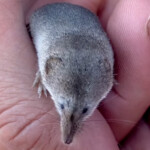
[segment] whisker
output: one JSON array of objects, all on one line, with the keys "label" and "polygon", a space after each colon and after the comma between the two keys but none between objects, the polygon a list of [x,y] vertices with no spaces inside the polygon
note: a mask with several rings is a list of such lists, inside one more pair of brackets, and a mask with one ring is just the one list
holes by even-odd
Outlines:
[{"label": "whisker", "polygon": [[[138,124],[135,122],[130,120],[126,120],[112,119],[108,119],[106,120],[108,123],[112,123],[123,124],[134,125]],[[90,122],[104,122],[104,120],[88,120],[84,121],[89,123]]]},{"label": "whisker", "polygon": [[51,122],[53,123],[49,123],[41,124],[40,127],[42,126],[46,126],[54,124],[56,125],[57,124],[58,125],[60,123],[56,122]]}]

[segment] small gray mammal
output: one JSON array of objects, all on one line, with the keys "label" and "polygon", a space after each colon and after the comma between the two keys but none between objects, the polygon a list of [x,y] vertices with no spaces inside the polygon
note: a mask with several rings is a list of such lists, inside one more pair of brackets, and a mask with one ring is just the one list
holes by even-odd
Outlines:
[{"label": "small gray mammal", "polygon": [[38,69],[34,83],[34,85],[38,85],[38,94],[41,95],[42,91],[46,94],[47,90],[49,92],[53,100],[57,110],[60,116],[62,139],[64,143],[69,144],[72,142],[75,135],[85,119],[92,115],[92,114],[102,99],[104,99],[111,89],[113,84],[113,69],[114,61],[112,48],[106,34],[100,24],[98,17],[87,9],[80,6],[67,3],[56,3],[52,4],[48,4],[38,9],[31,15],[30,22],[30,29],[34,44],[37,52],[38,62],[39,69]]}]

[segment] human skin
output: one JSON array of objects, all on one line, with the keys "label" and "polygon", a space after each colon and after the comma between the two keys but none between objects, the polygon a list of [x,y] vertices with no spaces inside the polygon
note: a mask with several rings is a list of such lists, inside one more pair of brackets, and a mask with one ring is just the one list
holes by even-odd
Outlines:
[{"label": "human skin", "polygon": [[[68,147],[62,144],[60,140],[60,132],[59,117],[51,99],[43,97],[39,100],[36,88],[32,88],[32,86],[37,68],[37,60],[35,51],[26,29],[26,17],[31,14],[34,9],[46,3],[57,2],[53,0],[46,1],[44,0],[37,2],[34,0],[26,0],[22,1],[16,0],[6,0],[0,2],[0,22],[1,26],[0,31],[0,112],[0,150],[24,150],[28,149],[43,150],[67,150],[80,150],[87,149],[97,150],[101,149],[106,150],[119,150],[117,144],[124,139],[124,141],[121,145],[121,149],[126,150],[137,150],[137,146],[142,149],[150,147],[148,140],[150,136],[149,123],[141,119],[143,115],[150,105],[150,76],[149,78],[150,72],[150,44],[147,26],[148,19],[150,15],[150,0],[125,0],[109,0],[105,1],[99,0],[82,0],[82,2],[78,0],[64,1],[84,6],[99,16],[100,20],[112,43],[115,55],[115,77],[118,84],[114,85],[113,89],[106,99],[102,102],[100,106],[90,118],[85,123],[80,133],[78,133],[72,145]],[[139,120],[141,120],[137,127],[136,125]],[[130,130],[135,127],[134,131],[130,132]],[[125,140],[125,137],[130,133],[130,135]]]}]

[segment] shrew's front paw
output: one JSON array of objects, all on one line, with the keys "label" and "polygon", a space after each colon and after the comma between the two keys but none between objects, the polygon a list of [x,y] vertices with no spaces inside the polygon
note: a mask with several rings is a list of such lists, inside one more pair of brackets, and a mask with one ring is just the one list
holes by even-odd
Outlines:
[{"label": "shrew's front paw", "polygon": [[37,71],[35,79],[33,85],[33,87],[38,86],[38,91],[39,99],[41,97],[42,93],[42,91],[47,98],[48,93],[47,90],[44,85],[43,85],[41,76],[40,71]]}]

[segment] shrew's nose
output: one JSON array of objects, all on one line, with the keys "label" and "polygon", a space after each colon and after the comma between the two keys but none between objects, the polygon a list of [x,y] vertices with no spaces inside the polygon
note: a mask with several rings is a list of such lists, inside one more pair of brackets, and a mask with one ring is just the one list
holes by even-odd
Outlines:
[{"label": "shrew's nose", "polygon": [[73,122],[74,120],[74,115],[72,114],[70,118],[70,121]]},{"label": "shrew's nose", "polygon": [[68,136],[65,142],[65,144],[69,144],[72,143],[73,137],[72,136]]}]

